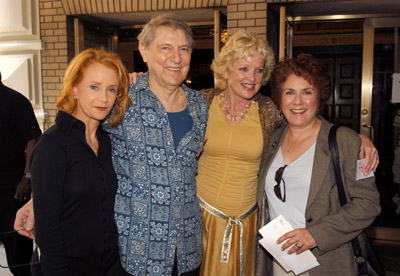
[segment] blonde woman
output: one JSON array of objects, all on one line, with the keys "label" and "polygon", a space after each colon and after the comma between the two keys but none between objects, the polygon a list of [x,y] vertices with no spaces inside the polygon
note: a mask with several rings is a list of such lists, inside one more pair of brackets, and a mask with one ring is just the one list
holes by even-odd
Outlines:
[{"label": "blonde woman", "polygon": [[270,136],[274,128],[284,122],[275,105],[269,97],[257,94],[262,84],[267,81],[274,64],[274,58],[273,51],[264,40],[246,31],[238,31],[229,40],[212,64],[217,89],[202,90],[209,104],[209,116],[204,145],[204,150],[199,161],[199,170],[197,178],[198,194],[203,213],[204,230],[203,237],[203,257],[201,267],[201,275],[253,275],[254,254],[257,214],[256,198],[257,178],[261,160],[264,160]]}]

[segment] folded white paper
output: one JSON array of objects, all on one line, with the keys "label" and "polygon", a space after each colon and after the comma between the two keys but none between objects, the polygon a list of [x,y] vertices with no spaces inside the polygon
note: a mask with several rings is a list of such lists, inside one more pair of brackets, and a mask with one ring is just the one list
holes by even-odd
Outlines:
[{"label": "folded white paper", "polygon": [[356,176],[356,180],[358,180],[374,176],[374,173],[372,171],[367,175],[365,176],[361,169],[363,164],[365,160],[366,159],[360,159],[358,160],[357,161],[357,165]]},{"label": "folded white paper", "polygon": [[292,271],[297,275],[302,273],[310,269],[319,265],[314,255],[308,250],[298,255],[294,253],[289,255],[287,252],[291,247],[290,247],[284,251],[281,250],[283,243],[279,244],[276,243],[277,239],[284,234],[294,229],[287,220],[281,215],[263,227],[259,230],[260,234],[264,237],[259,242],[281,265],[287,272]]}]

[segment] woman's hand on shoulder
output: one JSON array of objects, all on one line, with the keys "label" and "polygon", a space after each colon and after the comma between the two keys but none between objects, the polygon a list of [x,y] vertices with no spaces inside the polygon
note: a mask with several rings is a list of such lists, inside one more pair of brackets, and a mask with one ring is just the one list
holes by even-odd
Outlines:
[{"label": "woman's hand on shoulder", "polygon": [[129,76],[129,81],[130,85],[135,84],[136,81],[139,75],[140,77],[140,75],[144,73],[142,72],[133,72],[128,74]]},{"label": "woman's hand on shoulder", "polygon": [[300,228],[288,232],[280,237],[277,241],[277,244],[282,244],[280,243],[284,242],[281,248],[282,251],[286,250],[287,248],[291,247],[288,252],[288,254],[294,254],[292,253],[300,254],[306,250],[311,249],[317,246],[317,245],[314,239],[308,230],[304,228]]},{"label": "woman's hand on shoulder", "polygon": [[362,168],[364,175],[368,175],[371,171],[375,172],[377,167],[379,163],[379,157],[377,149],[369,138],[362,134],[359,134],[362,143],[361,146],[359,156],[360,160],[365,158]]}]

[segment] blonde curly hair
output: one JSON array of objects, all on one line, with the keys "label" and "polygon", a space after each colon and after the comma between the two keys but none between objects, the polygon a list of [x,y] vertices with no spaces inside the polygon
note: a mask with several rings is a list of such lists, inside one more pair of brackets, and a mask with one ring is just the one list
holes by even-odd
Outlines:
[{"label": "blonde curly hair", "polygon": [[264,69],[263,84],[265,84],[268,80],[274,65],[274,54],[272,49],[264,39],[256,36],[256,34],[243,30],[239,30],[232,36],[231,36],[226,44],[222,49],[217,58],[213,60],[211,67],[214,73],[215,83],[216,88],[225,89],[227,84],[227,80],[226,76],[230,75],[232,71],[232,65],[235,60],[254,56],[256,54],[260,54],[264,60]]}]

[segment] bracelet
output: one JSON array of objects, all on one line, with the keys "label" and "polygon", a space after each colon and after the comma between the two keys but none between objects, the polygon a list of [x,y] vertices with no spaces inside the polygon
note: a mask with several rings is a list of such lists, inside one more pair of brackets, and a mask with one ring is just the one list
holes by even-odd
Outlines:
[{"label": "bracelet", "polygon": [[24,176],[26,178],[31,179],[31,173],[27,172],[29,173],[24,173],[23,177]]}]

